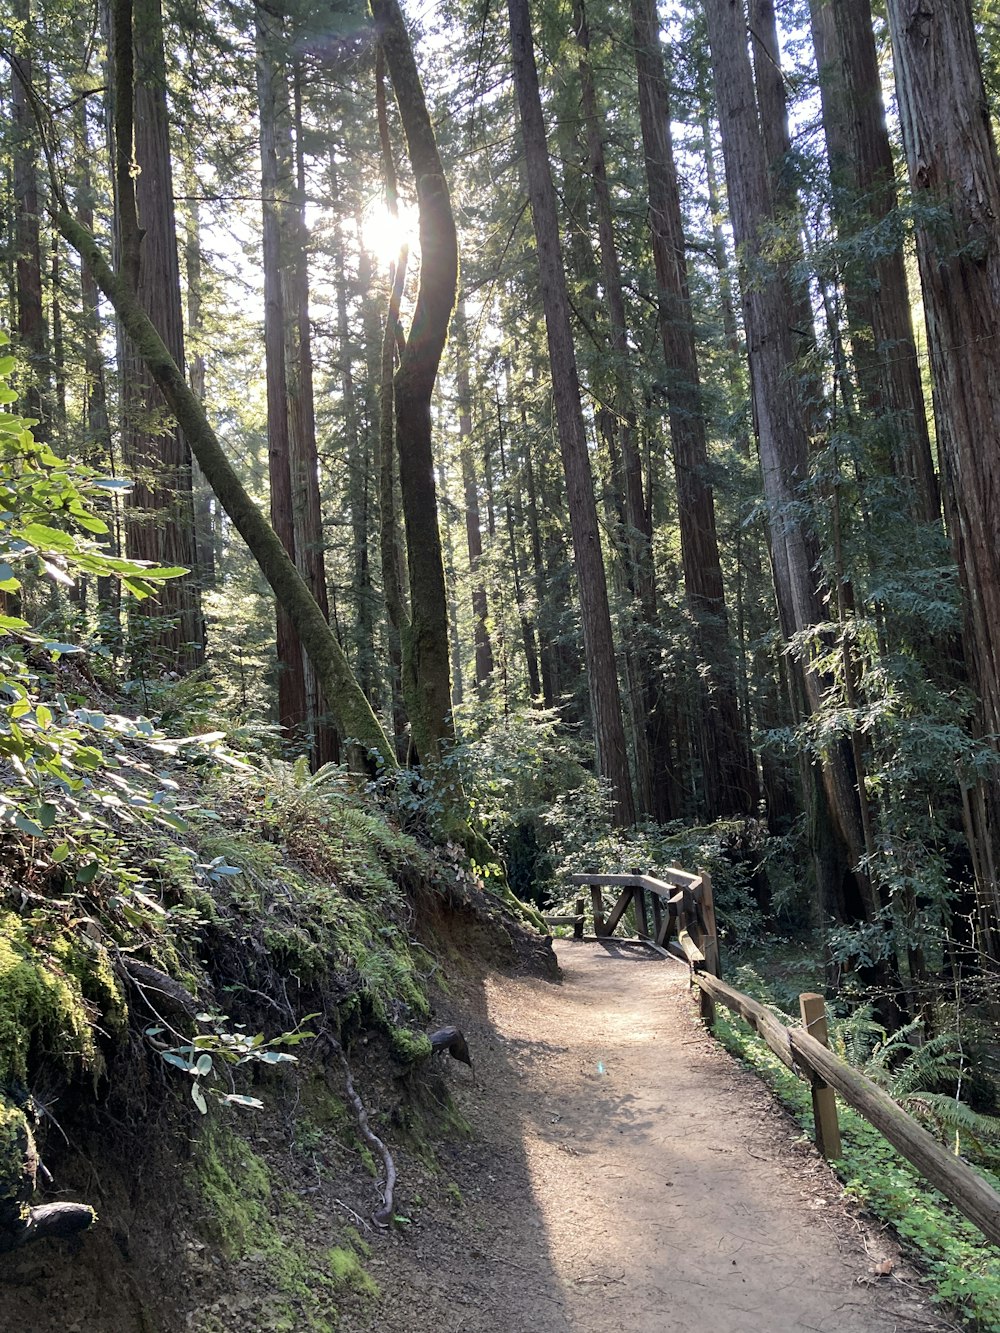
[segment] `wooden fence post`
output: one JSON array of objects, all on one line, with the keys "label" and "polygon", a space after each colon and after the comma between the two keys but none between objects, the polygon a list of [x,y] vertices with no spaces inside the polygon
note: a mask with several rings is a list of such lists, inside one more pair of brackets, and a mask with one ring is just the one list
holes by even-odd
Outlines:
[{"label": "wooden fence post", "polygon": [[716,977],[721,977],[720,954],[717,935],[717,926],[714,905],[713,887],[710,874],[703,869],[700,873],[702,880],[700,899],[705,926],[705,938],[702,944],[702,948],[706,956],[706,970]]},{"label": "wooden fence post", "polygon": [[584,932],[584,921],[585,901],[583,897],[578,897],[575,901],[575,911],[576,919],[573,929],[573,939],[582,941]]},{"label": "wooden fence post", "polygon": [[[817,1147],[826,1160],[835,1160],[841,1156],[841,1144],[835,1092],[813,1069],[809,1070]],[[828,1034],[825,1002],[821,995],[813,993],[802,993],[799,998],[802,1024],[807,1033],[824,1045],[828,1047]]]},{"label": "wooden fence post", "polygon": [[633,891],[634,910],[636,923],[636,933],[641,937],[648,937],[649,929],[645,898],[645,889],[641,886],[636,886]]},{"label": "wooden fence post", "polygon": [[710,992],[699,986],[700,1012],[700,1016],[702,1020],[709,1029],[713,1029],[716,1021],[716,1005],[714,997],[708,993]]},{"label": "wooden fence post", "polygon": [[593,909],[594,925],[594,933],[597,938],[605,935],[602,891],[600,885],[591,885],[591,892]]}]

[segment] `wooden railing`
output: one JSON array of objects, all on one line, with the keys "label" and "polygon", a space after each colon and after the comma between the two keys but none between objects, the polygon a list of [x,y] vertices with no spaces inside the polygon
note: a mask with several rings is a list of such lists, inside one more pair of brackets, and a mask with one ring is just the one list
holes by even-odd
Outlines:
[{"label": "wooden railing", "polygon": [[[661,871],[663,878],[640,874],[579,874],[571,876],[571,883],[591,888],[595,939],[609,939],[623,921],[630,906],[634,909],[636,937],[661,952],[674,954],[717,975],[719,957],[711,879],[706,871],[696,875],[671,867]],[[606,915],[602,891],[605,886],[621,891],[610,913]]]},{"label": "wooden railing", "polygon": [[[595,933],[592,939],[608,939],[633,907],[637,938],[663,955],[680,957],[689,964],[692,984],[699,991],[702,1018],[711,1029],[716,1021],[716,1004],[721,1004],[742,1017],[787,1067],[811,1085],[817,1146],[826,1158],[835,1159],[842,1153],[835,1093],[879,1130],[885,1138],[993,1244],[1000,1246],[1000,1195],[965,1162],[945,1148],[883,1090],[828,1049],[825,1005],[821,995],[800,995],[801,1028],[784,1023],[773,1011],[721,980],[711,877],[670,868],[658,878],[641,874],[573,875],[573,884],[591,887]],[[575,915],[560,923],[573,924],[576,938],[586,938],[583,933],[583,900],[577,900]],[[619,898],[606,916],[602,888],[618,888]]]}]

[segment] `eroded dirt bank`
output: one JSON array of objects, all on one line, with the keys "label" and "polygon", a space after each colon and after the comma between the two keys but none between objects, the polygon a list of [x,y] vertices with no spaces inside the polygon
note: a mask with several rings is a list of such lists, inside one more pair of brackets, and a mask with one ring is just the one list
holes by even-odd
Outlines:
[{"label": "eroded dirt bank", "polygon": [[809,1330],[849,1333],[952,1327],[936,1316],[912,1274],[898,1263],[891,1277],[875,1278],[873,1266],[895,1252],[891,1242],[851,1216],[830,1173],[763,1087],[704,1034],[691,1008],[685,971],[634,950],[564,942],[557,945],[564,980],[492,977],[472,1000],[479,1012],[460,1015],[477,1057],[476,1083],[455,1074],[456,1099],[474,1127],[473,1139],[443,1154],[456,1203],[451,1213],[432,1206],[406,1231],[377,1244],[372,1271],[383,1291],[374,1308],[347,1317],[353,1333],[368,1329],[391,1333],[649,1333],[701,1324],[725,1333],[788,1333]]}]

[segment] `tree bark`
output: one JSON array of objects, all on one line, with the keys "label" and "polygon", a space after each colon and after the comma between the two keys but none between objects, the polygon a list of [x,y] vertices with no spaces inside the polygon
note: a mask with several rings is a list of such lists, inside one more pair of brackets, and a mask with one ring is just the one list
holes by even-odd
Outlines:
[{"label": "tree bark", "polygon": [[[795,307],[787,284],[763,252],[765,229],[775,220],[772,187],[749,58],[742,0],[704,0],[713,62],[731,216],[736,244],[742,252],[741,285],[754,414],[770,533],[771,554],[781,627],[786,642],[825,619],[817,585],[818,544],[804,512],[802,491],[808,479],[808,443],[803,406],[796,395],[793,374],[795,356],[789,314]],[[860,867],[866,851],[853,766],[841,746],[834,743],[822,754],[822,779],[832,818],[856,882],[860,909],[867,920],[876,920],[881,904],[869,877]],[[806,712],[814,712],[821,703],[821,684],[807,657],[797,666],[798,692]]]},{"label": "tree bark", "polygon": [[399,463],[410,594],[410,624],[403,634],[404,690],[418,758],[432,771],[439,768],[454,737],[452,720],[447,601],[438,518],[432,445],[431,400],[457,290],[458,262],[457,235],[447,186],[410,41],[396,0],[372,0],[372,7],[406,138],[418,196],[421,263],[418,293],[409,334],[394,381],[395,437]]},{"label": "tree bark", "polygon": [[[288,155],[280,153],[279,120],[288,116],[287,93],[279,74],[276,47],[281,35],[281,21],[259,5],[256,11],[257,96],[259,113],[263,242],[262,253],[264,283],[264,344],[267,402],[268,458],[271,524],[292,560],[301,568],[297,558],[293,505],[288,380],[285,341],[286,313],[283,274],[285,256],[281,229],[290,186]],[[276,644],[278,671],[278,721],[287,739],[303,743],[309,712],[302,648],[288,609],[279,599],[276,605]]]},{"label": "tree bark", "polygon": [[[353,366],[354,351],[348,314],[348,283],[344,240],[339,211],[335,210],[333,220],[333,254],[335,273],[338,352],[338,366],[342,397],[348,479],[348,494],[352,539],[352,573],[351,586],[354,614],[351,633],[355,649],[355,668],[362,688],[370,701],[376,697],[376,657],[374,641],[374,596],[369,555],[370,525],[370,466],[372,455],[369,438],[363,433]],[[329,160],[330,198],[339,200],[339,171],[332,149]]]},{"label": "tree bark", "polygon": [[[184,365],[183,320],[170,153],[162,13],[159,0],[115,0],[113,7],[114,83],[117,172],[117,203],[124,272],[135,281],[136,295],[178,365]],[[123,402],[123,462],[135,481],[126,504],[126,546],[130,557],[197,570],[190,450],[179,428],[164,414],[162,400],[135,348],[126,342],[121,366]],[[204,662],[204,630],[197,577],[169,580],[160,594],[155,629],[146,633],[146,648],[158,666],[185,672]]]},{"label": "tree bark", "polygon": [[[293,132],[294,178],[285,229],[291,248],[291,262],[284,266],[285,344],[288,390],[289,450],[296,557],[298,565],[318,605],[329,621],[330,611],[327,583],[314,398],[312,335],[310,316],[309,234],[306,219],[306,189],[301,96],[301,68],[296,64],[292,73],[293,101],[290,128]],[[311,760],[314,769],[340,759],[340,744],[314,670],[306,657],[304,667]]]},{"label": "tree bark", "polygon": [[[983,732],[995,748],[1000,736],[1000,456],[995,425],[1000,418],[1000,357],[996,335],[996,315],[1000,299],[1000,168],[983,81],[972,14],[965,2],[935,7],[906,0],[892,0],[888,3],[901,129],[916,204],[933,207],[935,217],[917,226],[917,250],[928,335],[949,522],[964,592],[965,640],[982,711]],[[981,886],[988,923],[985,945],[994,958],[1000,948],[1000,889],[993,875]],[[994,844],[998,833],[998,794],[993,780],[985,834]]]},{"label": "tree bark", "polygon": [[615,823],[626,827],[634,822],[634,807],[625,740],[606,581],[569,313],[569,303],[561,252],[556,201],[549,162],[527,0],[507,0],[516,84],[538,261],[554,396],[573,542],[598,769],[610,785]]},{"label": "tree bark", "polygon": [[670,130],[670,109],[661,49],[655,0],[631,0],[633,42],[636,54],[640,117],[650,204],[650,224],[658,292],[658,320],[667,372],[667,395],[677,489],[682,558],[686,592],[696,630],[700,662],[698,743],[708,818],[753,813],[758,797],[757,773],[739,714],[734,656],[729,631],[712,487],[709,481],[707,437],[688,280],[681,208]]},{"label": "tree bark", "polygon": [[[890,219],[898,206],[894,165],[886,123],[869,0],[812,0],[814,40],[821,79],[822,104],[834,192],[835,215],[841,228],[876,227]],[[846,286],[849,316],[856,342],[861,341],[864,349],[857,359],[861,391],[871,408],[888,417],[893,448],[888,462],[909,483],[911,511],[916,519],[932,523],[940,518],[940,499],[931,450],[919,362],[917,358],[902,241],[891,246],[879,245],[872,259],[848,272]]]},{"label": "tree bark", "polygon": [[343,735],[353,738],[372,761],[390,770],[396,766],[391,746],[355,678],[333,632],[278,537],[246,491],[229,462],[197,398],[125,279],[114,273],[91,234],[61,205],[53,218],[58,229],[90,267],[101,291],[107,297],[171,410],[181,426],[210,485],[260,567],[278,601],[288,607],[306,651],[310,655],[325,694],[337,710],[337,720]]},{"label": "tree bark", "polygon": [[[190,197],[187,203],[185,223],[185,264],[187,325],[185,343],[188,353],[188,377],[192,390],[200,401],[204,401],[206,365],[202,348],[205,335],[203,324],[203,270],[201,240],[200,205],[197,197],[200,185],[190,155],[185,159],[185,175]],[[215,529],[212,491],[194,463],[192,469],[195,518],[195,534],[198,579],[203,590],[213,588],[216,580],[215,555]]]},{"label": "tree bark", "polygon": [[27,414],[40,422],[34,433],[40,438],[46,433],[46,393],[49,382],[48,343],[43,301],[37,154],[33,115],[26,92],[32,81],[32,58],[27,36],[32,30],[31,0],[17,0],[13,11],[26,39],[18,42],[12,74],[12,108],[13,116],[12,175],[14,218],[16,325],[19,345],[28,361],[29,373],[23,397]]},{"label": "tree bark", "polygon": [[482,558],[482,540],[477,478],[472,445],[472,400],[469,372],[469,346],[464,298],[459,298],[453,323],[459,415],[460,458],[465,506],[466,535],[472,590],[471,595],[474,623],[475,674],[479,698],[484,700],[495,664],[488,625],[488,607],[486,589],[479,566]]}]

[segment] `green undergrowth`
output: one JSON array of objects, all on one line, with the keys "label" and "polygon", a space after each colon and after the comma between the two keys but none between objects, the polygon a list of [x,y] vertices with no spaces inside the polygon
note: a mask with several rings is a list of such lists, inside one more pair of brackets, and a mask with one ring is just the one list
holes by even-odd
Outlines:
[{"label": "green undergrowth", "polygon": [[[373,1299],[379,1290],[362,1266],[369,1249],[352,1227],[345,1229],[340,1246],[308,1245],[287,1230],[287,1204],[283,1211],[268,1165],[242,1137],[215,1123],[199,1139],[194,1164],[194,1188],[203,1205],[203,1227],[230,1262],[246,1261],[265,1292],[258,1315],[266,1327],[280,1333],[309,1330],[313,1333],[332,1333],[338,1326],[337,1299],[350,1292],[354,1298]],[[224,1320],[214,1323],[211,1314],[198,1326],[208,1333],[230,1327]]]},{"label": "green undergrowth", "polygon": [[[251,1150],[241,1131],[295,1087],[297,1100],[323,1067],[336,1088],[343,1077],[331,1043],[340,1042],[361,1082],[375,1124],[381,1119],[380,1088],[391,1094],[393,1138],[428,1145],[448,1120],[448,1106],[421,1104],[430,1015],[429,986],[449,949],[450,913],[461,913],[467,950],[510,950],[510,918],[453,848],[439,849],[406,833],[339,769],[319,780],[300,764],[216,762],[210,751],[167,745],[154,776],[170,788],[168,816],[135,822],[108,806],[101,824],[84,825],[70,845],[65,829],[5,833],[0,870],[0,1226],[15,1226],[22,1215],[30,1131],[55,1169],[65,1141],[73,1152],[83,1136],[99,1158],[103,1133],[112,1144],[121,1119],[168,1151],[195,1143],[190,1191],[206,1235],[238,1269],[265,1267],[268,1306],[257,1326],[275,1330],[333,1330],[344,1300],[355,1307],[375,1292],[364,1270],[364,1246],[341,1228],[310,1235],[301,1215],[307,1206],[294,1190],[276,1190],[276,1167]],[[321,1163],[328,1142],[378,1175],[380,1167],[358,1136],[354,1115],[331,1092],[320,1105],[303,1107],[293,1147]],[[203,1333],[231,1326],[214,1306],[196,1313]],[[59,1105],[59,1134],[46,1111]]]},{"label": "green undergrowth", "polygon": [[27,1080],[30,1053],[33,1046],[53,1052],[69,1071],[75,1066],[92,1071],[95,1076],[103,1071],[103,1060],[95,1035],[95,1017],[99,1011],[103,1025],[120,1031],[128,1014],[121,986],[112,972],[106,949],[84,932],[65,925],[57,930],[40,914],[24,917],[10,911],[0,913],[0,1084]]},{"label": "green undergrowth", "polygon": [[[1000,1333],[1000,1250],[986,1243],[980,1232],[935,1191],[871,1124],[837,1098],[843,1152],[834,1166],[848,1193],[866,1206],[875,1216],[892,1225],[930,1279],[936,1302],[954,1308],[980,1333]],[[724,1046],[762,1078],[808,1134],[815,1137],[809,1086],[792,1073],[739,1018],[719,1015],[714,1032]],[[980,1172],[996,1188],[1000,1188],[1000,1179],[986,1171]]]}]

